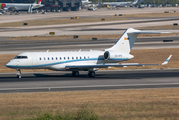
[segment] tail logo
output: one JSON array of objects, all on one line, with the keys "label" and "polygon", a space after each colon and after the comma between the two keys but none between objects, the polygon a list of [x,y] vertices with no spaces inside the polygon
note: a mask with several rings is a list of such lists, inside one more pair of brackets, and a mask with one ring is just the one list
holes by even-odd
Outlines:
[{"label": "tail logo", "polygon": [[124,40],[130,40],[130,39],[125,37]]},{"label": "tail logo", "polygon": [[6,6],[7,5],[3,3],[1,4],[0,5],[0,9],[4,9]]},{"label": "tail logo", "polygon": [[41,4],[41,0],[37,0],[37,4]]}]

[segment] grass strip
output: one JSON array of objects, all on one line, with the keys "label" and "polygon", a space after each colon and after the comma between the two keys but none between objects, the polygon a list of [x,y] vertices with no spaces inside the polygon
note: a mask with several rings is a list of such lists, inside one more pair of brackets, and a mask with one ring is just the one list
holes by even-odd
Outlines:
[{"label": "grass strip", "polygon": [[[26,21],[16,22],[4,23],[0,23],[0,27],[20,27],[24,26],[24,23],[28,23],[28,26],[35,26],[50,25],[65,24],[83,23],[99,22],[101,22],[101,18],[85,18],[73,19],[67,18],[69,19],[56,19],[40,20],[36,20]],[[113,17],[109,18],[105,18],[105,21],[115,21],[124,20],[128,20],[131,18],[126,18]],[[104,22],[103,20],[102,22]]]},{"label": "grass strip", "polygon": [[[173,25],[168,25],[158,26],[154,26],[144,27],[140,27],[136,29],[145,29],[158,30],[171,30],[171,29],[175,30],[179,29],[179,25],[175,25],[171,24]],[[177,33],[177,35],[178,35],[178,34]]]},{"label": "grass strip", "polygon": [[92,91],[82,91],[60,92],[38,93],[27,93],[5,94],[0,94],[0,119],[2,120],[19,119],[23,120],[24,119],[28,119],[39,118],[45,114],[49,114],[53,116],[58,116],[59,114],[64,115],[71,114],[69,115],[75,116],[81,110],[82,106],[87,106],[88,109],[96,115],[102,120],[118,120],[116,119],[125,120],[143,120],[148,119],[154,120],[175,119],[179,119],[179,88],[175,88],[171,89],[153,89],[131,90],[126,90]]},{"label": "grass strip", "polygon": [[[60,36],[33,36],[17,37],[10,37],[5,39],[8,40],[30,40],[28,41],[33,40],[40,40],[38,41],[43,40],[65,40],[65,41],[70,39],[74,39],[73,37],[75,36],[71,35],[62,35]],[[113,34],[111,35],[80,35],[79,34],[78,39],[75,40],[76,41],[83,39],[92,40],[92,38],[103,39],[117,38],[116,39],[116,40],[121,37],[122,34]],[[167,33],[163,34],[141,34],[137,37],[139,38],[146,37],[154,37],[169,36],[178,36],[179,34],[179,33]],[[144,28],[140,28],[143,29],[151,29],[146,27]],[[71,40],[73,41],[74,41],[74,40]]]}]

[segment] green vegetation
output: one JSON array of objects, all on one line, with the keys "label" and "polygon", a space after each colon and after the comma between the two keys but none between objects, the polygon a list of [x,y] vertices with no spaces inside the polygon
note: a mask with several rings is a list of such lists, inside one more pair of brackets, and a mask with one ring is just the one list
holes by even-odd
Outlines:
[{"label": "green vegetation", "polygon": [[76,112],[78,113],[72,114],[73,113],[68,113],[62,114],[58,113],[55,115],[53,115],[49,113],[42,114],[41,116],[28,119],[25,120],[99,120],[98,114],[97,116],[94,112],[94,111],[89,108],[88,105],[82,105],[82,107]]}]

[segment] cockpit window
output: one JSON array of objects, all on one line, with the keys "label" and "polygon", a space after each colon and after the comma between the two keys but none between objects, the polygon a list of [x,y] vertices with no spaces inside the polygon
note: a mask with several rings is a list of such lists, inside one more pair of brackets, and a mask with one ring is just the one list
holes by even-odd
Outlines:
[{"label": "cockpit window", "polygon": [[28,59],[28,57],[26,56],[17,56],[13,59]]}]

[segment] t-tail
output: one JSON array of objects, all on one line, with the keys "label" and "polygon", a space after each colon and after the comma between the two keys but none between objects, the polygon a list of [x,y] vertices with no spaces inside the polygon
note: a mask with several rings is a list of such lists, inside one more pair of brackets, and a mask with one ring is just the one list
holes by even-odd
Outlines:
[{"label": "t-tail", "polygon": [[41,4],[41,1],[43,0],[35,0],[34,4]]},{"label": "t-tail", "polygon": [[104,50],[107,51],[112,51],[124,53],[129,54],[137,38],[138,34],[154,34],[165,33],[169,33],[167,32],[161,32],[149,31],[145,31],[137,30],[132,28],[128,28],[130,29],[126,30],[119,40],[115,43],[116,44],[111,47],[111,48]]}]

